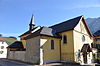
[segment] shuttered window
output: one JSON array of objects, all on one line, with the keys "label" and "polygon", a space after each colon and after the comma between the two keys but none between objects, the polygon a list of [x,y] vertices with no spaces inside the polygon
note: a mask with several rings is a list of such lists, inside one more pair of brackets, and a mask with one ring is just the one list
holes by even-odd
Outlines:
[{"label": "shuttered window", "polygon": [[63,44],[66,44],[67,42],[67,36],[65,34],[63,37]]},{"label": "shuttered window", "polygon": [[51,40],[51,50],[55,49],[54,48],[54,40]]}]

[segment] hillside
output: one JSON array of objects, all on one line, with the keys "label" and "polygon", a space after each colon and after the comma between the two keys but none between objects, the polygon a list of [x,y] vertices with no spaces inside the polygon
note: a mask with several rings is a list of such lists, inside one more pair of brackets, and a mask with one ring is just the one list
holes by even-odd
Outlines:
[{"label": "hillside", "polygon": [[3,37],[3,40],[7,42],[9,45],[18,40],[16,40],[16,39],[8,37]]},{"label": "hillside", "polygon": [[96,18],[87,18],[86,21],[92,33],[97,32],[95,31],[100,30],[100,17]]}]

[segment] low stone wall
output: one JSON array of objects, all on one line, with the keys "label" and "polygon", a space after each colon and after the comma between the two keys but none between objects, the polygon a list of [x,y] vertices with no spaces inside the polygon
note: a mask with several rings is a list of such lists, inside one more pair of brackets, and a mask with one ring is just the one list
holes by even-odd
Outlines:
[{"label": "low stone wall", "polygon": [[25,61],[25,51],[9,51],[8,56],[7,58],[10,59],[16,60]]}]

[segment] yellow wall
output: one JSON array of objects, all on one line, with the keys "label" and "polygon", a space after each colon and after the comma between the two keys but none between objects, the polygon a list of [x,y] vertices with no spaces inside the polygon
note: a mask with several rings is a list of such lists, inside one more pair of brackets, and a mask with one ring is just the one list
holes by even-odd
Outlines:
[{"label": "yellow wall", "polygon": [[25,37],[29,35],[30,34],[25,34],[27,35],[20,36],[20,38],[24,47],[25,49],[26,47],[26,40],[22,39]]},{"label": "yellow wall", "polygon": [[17,50],[19,48],[8,48],[6,49],[13,50]]},{"label": "yellow wall", "polygon": [[[41,57],[40,53],[41,54],[40,50],[42,47],[43,51],[43,62],[45,63],[49,62],[58,61],[60,60],[60,48],[59,43],[60,45],[60,39],[56,38],[49,37],[45,36],[36,36],[38,37],[34,37],[30,39],[26,40],[26,58],[27,62],[31,62],[35,63],[39,62],[39,59],[41,59],[40,55]],[[54,40],[54,50],[51,50],[51,40]]]},{"label": "yellow wall", "polygon": [[[100,44],[100,40],[98,41],[94,40],[95,45],[96,44]],[[95,39],[98,38],[100,38],[100,36],[96,36]]]},{"label": "yellow wall", "polygon": [[[77,63],[78,61],[77,56],[78,50],[81,50],[83,46],[83,45],[88,43],[90,46],[91,48],[91,44],[93,41],[90,36],[87,30],[86,29],[86,28],[83,22],[81,20],[75,28],[73,32],[74,46],[74,57],[76,58],[74,58]],[[82,38],[83,34],[85,37],[85,41],[83,43]],[[82,63],[83,61],[83,59],[81,58]],[[92,57],[89,59],[91,60]],[[90,55],[92,56],[92,54]]]},{"label": "yellow wall", "polygon": [[63,44],[63,41],[61,39],[61,57],[62,61],[67,61],[65,60],[69,61],[67,60],[72,61],[74,61],[74,51],[73,38],[73,31],[68,31],[66,32],[60,33],[61,37],[62,36],[66,35],[67,37],[67,44]]},{"label": "yellow wall", "polygon": [[26,40],[21,40],[24,47],[25,49],[26,47]]},{"label": "yellow wall", "polygon": [[[41,36],[41,40],[40,41],[41,45],[43,48],[43,58],[44,62],[46,62],[59,61],[60,59],[60,45],[59,47],[60,43],[60,39],[56,38],[49,37],[45,36]],[[51,50],[51,40],[54,40],[54,50]]]},{"label": "yellow wall", "polygon": [[100,44],[100,41],[95,41],[95,44]]}]

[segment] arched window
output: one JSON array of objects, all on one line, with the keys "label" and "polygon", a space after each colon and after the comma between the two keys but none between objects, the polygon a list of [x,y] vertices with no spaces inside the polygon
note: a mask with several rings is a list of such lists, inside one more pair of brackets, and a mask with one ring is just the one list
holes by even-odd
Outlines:
[{"label": "arched window", "polygon": [[83,43],[85,40],[85,36],[83,34],[82,39]]},{"label": "arched window", "polygon": [[51,48],[53,51],[54,47],[54,40],[51,40]]},{"label": "arched window", "polygon": [[63,44],[66,44],[67,42],[67,36],[65,34],[63,37]]}]

